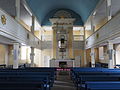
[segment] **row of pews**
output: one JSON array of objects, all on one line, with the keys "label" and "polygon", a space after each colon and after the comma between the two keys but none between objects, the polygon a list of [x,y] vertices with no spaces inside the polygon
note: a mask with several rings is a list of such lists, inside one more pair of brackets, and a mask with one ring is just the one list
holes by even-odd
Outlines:
[{"label": "row of pews", "polygon": [[54,81],[56,77],[56,69],[54,68],[26,68],[24,69],[0,69],[0,90],[50,90],[53,85]]},{"label": "row of pews", "polygon": [[73,81],[73,82],[77,88],[77,90],[120,90],[120,69],[115,69],[99,68],[71,68],[71,78]]}]

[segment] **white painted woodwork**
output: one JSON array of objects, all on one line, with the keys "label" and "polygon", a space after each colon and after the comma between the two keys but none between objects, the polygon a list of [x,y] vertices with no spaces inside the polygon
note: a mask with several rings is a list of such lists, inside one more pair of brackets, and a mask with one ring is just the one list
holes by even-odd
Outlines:
[{"label": "white painted woodwork", "polygon": [[[12,40],[10,41],[22,43],[27,45],[33,47],[40,49],[41,49],[41,42],[37,37],[27,30],[14,19],[10,16],[4,11],[0,9],[0,17],[3,15],[6,17],[6,24],[4,25],[2,24],[1,19],[1,17],[0,20],[0,35],[10,39]],[[29,38],[26,37],[29,36]]]},{"label": "white painted woodwork", "polygon": [[[98,46],[108,44],[106,43],[110,40],[116,39],[114,38],[120,37],[120,20],[119,16],[120,18],[120,13],[114,17],[106,24],[102,27],[89,37],[86,39],[86,49],[91,48],[95,46]],[[97,39],[97,35],[98,33],[98,37]]]}]

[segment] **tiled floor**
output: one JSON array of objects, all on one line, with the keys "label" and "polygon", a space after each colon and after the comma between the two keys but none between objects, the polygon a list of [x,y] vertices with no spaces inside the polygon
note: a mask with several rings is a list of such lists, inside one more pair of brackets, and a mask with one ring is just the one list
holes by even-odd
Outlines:
[{"label": "tiled floor", "polygon": [[76,90],[69,76],[67,75],[59,75],[58,77],[57,75],[57,80],[56,80],[52,89],[53,90]]}]

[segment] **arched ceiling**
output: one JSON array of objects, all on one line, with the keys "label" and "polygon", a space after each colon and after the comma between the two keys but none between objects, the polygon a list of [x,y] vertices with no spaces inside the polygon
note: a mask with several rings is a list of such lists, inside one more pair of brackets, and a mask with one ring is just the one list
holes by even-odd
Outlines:
[{"label": "arched ceiling", "polygon": [[[26,0],[27,2],[27,3],[31,9],[32,11],[35,15],[41,24],[42,25],[46,25],[49,23],[45,21],[50,21],[48,20],[44,19],[49,17],[48,16],[52,17],[51,15],[53,14],[50,14],[56,11],[56,10],[63,9],[63,8],[67,10],[68,10],[73,13],[74,12],[75,14],[73,16],[77,16],[78,19],[78,14],[80,18],[80,20],[79,24],[81,25],[86,22],[86,21],[90,15],[92,11],[93,11],[96,6],[96,4],[100,1],[98,0]],[[76,17],[73,17],[75,18],[76,18]]]}]

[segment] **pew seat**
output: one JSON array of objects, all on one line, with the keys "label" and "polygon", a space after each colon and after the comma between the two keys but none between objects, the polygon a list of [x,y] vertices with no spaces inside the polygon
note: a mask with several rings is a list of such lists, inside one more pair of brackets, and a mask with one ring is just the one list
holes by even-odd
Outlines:
[{"label": "pew seat", "polygon": [[85,90],[120,90],[120,82],[112,81],[113,82],[103,81],[105,82],[99,81],[100,82],[96,81],[98,82],[85,82]]}]

